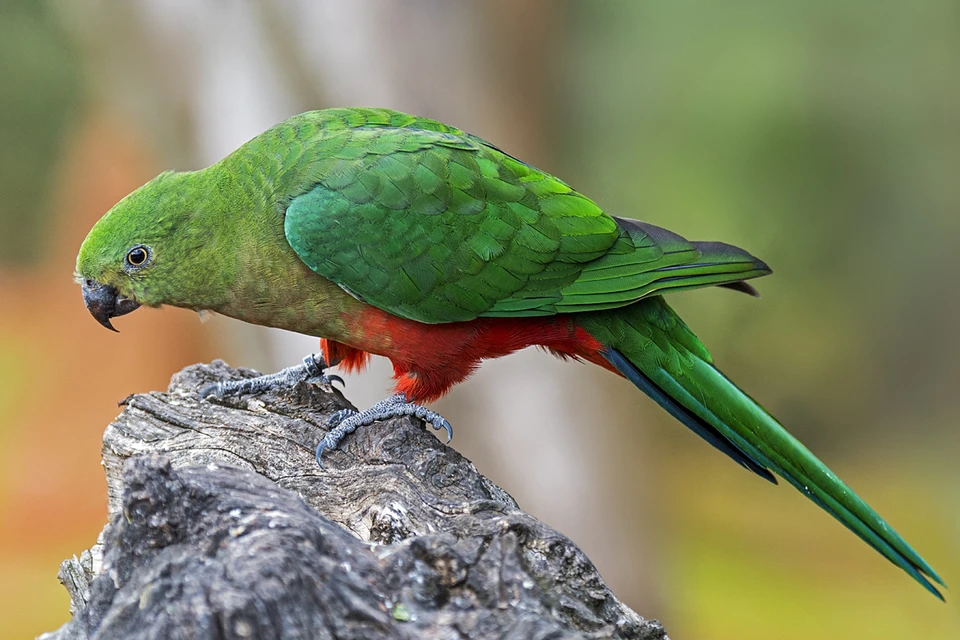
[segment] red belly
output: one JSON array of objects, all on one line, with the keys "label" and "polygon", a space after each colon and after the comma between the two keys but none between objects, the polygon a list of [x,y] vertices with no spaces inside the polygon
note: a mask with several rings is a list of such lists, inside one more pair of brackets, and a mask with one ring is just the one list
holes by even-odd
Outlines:
[{"label": "red belly", "polygon": [[347,320],[357,338],[349,344],[322,339],[320,344],[328,364],[341,364],[348,372],[361,370],[366,364],[371,353],[388,357],[393,362],[397,393],[404,393],[409,401],[428,402],[437,399],[472,373],[483,359],[497,358],[529,346],[540,346],[559,356],[586,360],[613,370],[607,361],[597,352],[604,347],[587,332],[575,324],[569,315],[527,318],[484,318],[466,322],[427,324],[400,318],[369,306],[360,316]]}]

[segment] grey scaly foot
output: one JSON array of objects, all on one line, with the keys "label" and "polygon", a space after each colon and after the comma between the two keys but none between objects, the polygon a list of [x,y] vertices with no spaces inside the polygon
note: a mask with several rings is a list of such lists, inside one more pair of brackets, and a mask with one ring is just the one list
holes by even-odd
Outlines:
[{"label": "grey scaly foot", "polygon": [[448,421],[437,413],[417,404],[407,402],[404,394],[397,394],[379,402],[367,410],[359,412],[349,409],[343,409],[333,414],[328,422],[329,426],[333,427],[320,442],[316,450],[316,459],[319,466],[323,469],[322,458],[323,452],[328,449],[335,449],[344,436],[353,432],[359,427],[369,425],[376,421],[403,416],[414,416],[432,425],[435,430],[446,429],[448,443],[454,434]]},{"label": "grey scaly foot", "polygon": [[241,380],[224,381],[208,384],[199,390],[199,395],[202,400],[212,395],[220,398],[244,394],[256,394],[270,389],[283,388],[290,388],[302,381],[310,379],[315,379],[319,382],[327,384],[337,381],[344,385],[343,379],[335,375],[325,375],[326,364],[321,354],[312,354],[305,357],[302,364],[290,367],[275,373]]}]

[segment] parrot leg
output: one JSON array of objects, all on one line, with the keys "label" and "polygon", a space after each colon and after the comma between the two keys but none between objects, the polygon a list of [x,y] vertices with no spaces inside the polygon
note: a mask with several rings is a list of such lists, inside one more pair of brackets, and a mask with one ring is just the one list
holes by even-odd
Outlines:
[{"label": "parrot leg", "polygon": [[355,431],[358,427],[370,425],[374,422],[402,416],[414,416],[432,425],[435,430],[446,429],[448,443],[453,435],[452,428],[448,421],[438,414],[420,405],[408,402],[404,394],[397,394],[381,401],[365,411],[358,412],[351,409],[343,409],[333,414],[327,423],[332,427],[316,448],[316,460],[322,469],[322,453],[328,449],[335,449],[343,437]]},{"label": "parrot leg", "polygon": [[325,375],[326,363],[321,354],[312,354],[305,357],[302,364],[290,367],[275,373],[247,379],[239,380],[223,381],[207,385],[200,389],[199,394],[200,398],[204,399],[212,395],[220,398],[243,394],[255,394],[271,389],[295,386],[299,382],[310,379],[318,379],[321,383],[330,384],[335,381],[345,384],[343,379],[335,375]]}]

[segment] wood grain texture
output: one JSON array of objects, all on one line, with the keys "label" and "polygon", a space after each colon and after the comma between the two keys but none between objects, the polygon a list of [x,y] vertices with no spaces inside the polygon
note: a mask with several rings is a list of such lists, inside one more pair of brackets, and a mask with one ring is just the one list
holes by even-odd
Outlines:
[{"label": "wood grain texture", "polygon": [[663,627],[632,612],[611,593],[588,558],[568,539],[522,511],[508,494],[478,473],[472,464],[426,431],[421,422],[407,417],[362,428],[325,458],[326,472],[318,469],[312,455],[331,412],[350,405],[338,391],[303,383],[290,390],[212,403],[197,401],[196,389],[207,382],[253,375],[218,363],[190,366],[174,376],[168,391],[133,396],[104,434],[103,456],[108,484],[110,520],[93,549],[63,563],[60,576],[71,596],[72,620],[43,639],[127,638],[611,638],[666,639]]}]

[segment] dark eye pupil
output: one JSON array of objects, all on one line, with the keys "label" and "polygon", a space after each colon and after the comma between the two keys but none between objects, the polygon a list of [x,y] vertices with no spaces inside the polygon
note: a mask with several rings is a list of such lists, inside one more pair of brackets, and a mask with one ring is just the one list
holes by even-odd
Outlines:
[{"label": "dark eye pupil", "polygon": [[128,261],[133,265],[140,265],[144,263],[146,259],[147,255],[145,251],[141,248],[137,248],[130,251],[128,255]]}]

